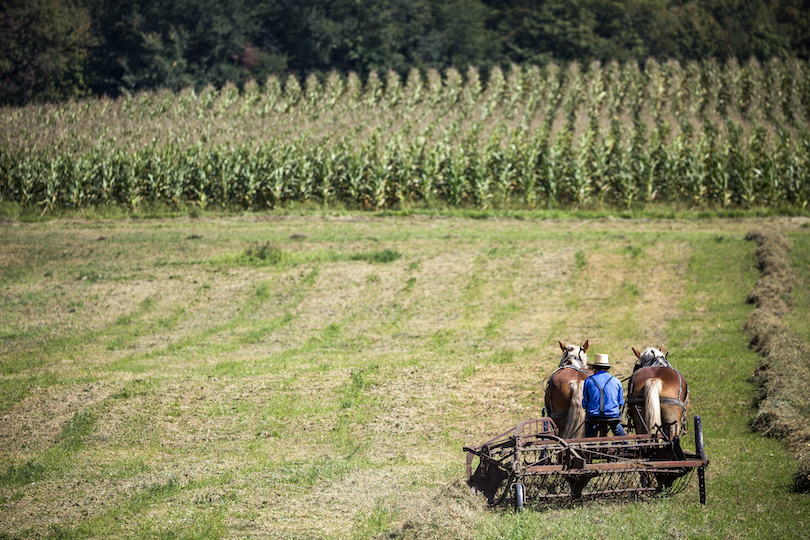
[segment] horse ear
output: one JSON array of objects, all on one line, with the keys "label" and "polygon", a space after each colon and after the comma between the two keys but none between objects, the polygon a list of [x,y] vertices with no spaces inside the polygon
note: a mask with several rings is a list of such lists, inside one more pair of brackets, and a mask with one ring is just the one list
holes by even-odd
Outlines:
[{"label": "horse ear", "polygon": [[633,347],[631,347],[631,348],[635,354],[637,358],[640,358],[641,355],[639,351],[638,351]]},{"label": "horse ear", "polygon": [[662,342],[662,344],[659,348],[660,351],[664,354],[666,354],[665,347],[664,349],[664,345]]},{"label": "horse ear", "polygon": [[589,345],[589,341],[587,339],[582,346],[583,352],[586,351]]},{"label": "horse ear", "polygon": [[566,345],[560,341],[558,341],[559,344],[561,349],[564,351],[566,351]]}]

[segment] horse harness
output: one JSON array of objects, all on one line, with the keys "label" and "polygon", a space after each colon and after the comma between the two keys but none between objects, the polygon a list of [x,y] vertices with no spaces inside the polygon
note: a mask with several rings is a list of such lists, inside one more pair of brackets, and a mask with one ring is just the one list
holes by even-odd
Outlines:
[{"label": "horse harness", "polygon": [[[548,378],[546,385],[546,393],[547,395],[552,379],[556,373],[565,369],[571,369],[588,376],[590,375],[586,369],[577,367],[570,364],[559,366]],[[555,412],[551,410],[547,412],[549,417],[555,420],[566,417],[568,411]],[[552,408],[552,403],[549,399],[549,407]],[[561,363],[569,358],[569,356],[566,356]],[[582,362],[578,352],[577,358]],[[580,354],[582,351],[582,347],[580,347]]]},{"label": "horse harness", "polygon": [[[576,358],[582,368],[580,370],[572,365],[572,360],[570,359],[574,356],[567,351],[565,356],[560,360],[559,368],[572,367],[581,371],[587,363],[583,362],[582,355],[585,349],[584,347],[580,346],[577,351]],[[556,369],[554,373],[556,373]]]},{"label": "horse harness", "polygon": [[634,367],[634,372],[644,367],[667,367],[672,368],[672,365],[668,361],[667,357],[663,355],[657,355],[659,356],[654,356],[652,360],[648,361],[643,361],[639,360]]},{"label": "horse harness", "polygon": [[[682,412],[681,427],[682,425],[682,432],[686,432],[688,426],[686,409],[689,403],[687,394],[684,401],[676,398],[664,397],[659,396],[659,403],[662,404],[676,405],[680,407]],[[631,377],[628,386],[628,398],[626,401],[628,405],[634,406],[639,417],[644,418],[640,406],[643,406],[645,400],[643,396],[633,396],[634,373]],[[673,367],[664,359],[664,363],[657,359],[656,363],[649,366],[642,367],[668,367],[672,369],[677,373],[679,383],[678,396],[683,395],[683,387],[685,379],[681,373]]]}]

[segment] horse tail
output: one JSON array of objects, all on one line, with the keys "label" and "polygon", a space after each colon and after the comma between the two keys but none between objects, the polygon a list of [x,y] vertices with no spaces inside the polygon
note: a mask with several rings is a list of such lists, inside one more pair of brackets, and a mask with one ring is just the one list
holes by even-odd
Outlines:
[{"label": "horse tail", "polygon": [[575,438],[581,434],[585,419],[586,413],[582,405],[584,388],[584,380],[575,380],[568,383],[571,393],[571,398],[568,409],[566,419],[566,424],[564,432],[561,436],[564,439]]},{"label": "horse tail", "polygon": [[662,389],[662,379],[654,378],[647,381],[644,388],[645,400],[644,420],[650,433],[654,431],[655,426],[661,426],[660,394]]}]

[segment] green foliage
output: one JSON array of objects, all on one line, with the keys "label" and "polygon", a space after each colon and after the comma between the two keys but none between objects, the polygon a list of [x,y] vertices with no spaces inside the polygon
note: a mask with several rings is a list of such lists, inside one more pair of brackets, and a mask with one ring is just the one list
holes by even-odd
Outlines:
[{"label": "green foliage", "polygon": [[276,265],[280,263],[285,259],[285,255],[281,248],[268,242],[267,243],[250,247],[245,252],[245,258],[249,261],[256,261],[271,265]]},{"label": "green foliage", "polygon": [[319,484],[329,482],[342,477],[354,470],[357,467],[347,459],[338,458],[329,456],[324,456],[314,460],[303,462],[291,462],[282,464],[278,469],[279,474],[290,484],[310,488]]},{"label": "green foliage", "polygon": [[378,371],[378,366],[375,365],[368,368],[360,368],[351,370],[349,381],[342,390],[342,398],[339,403],[343,409],[350,409],[362,401],[363,393],[370,387],[376,384],[368,379],[368,375]]},{"label": "green foliage", "polygon": [[96,420],[94,415],[88,411],[79,411],[71,418],[63,428],[60,440],[60,445],[65,452],[69,452],[79,450],[84,445],[84,437],[90,434],[95,426]]},{"label": "green foliage", "polygon": [[[112,95],[162,89],[176,91],[233,85],[243,90],[272,77],[295,75],[296,83],[325,82],[323,74],[331,70],[370,76],[376,72],[388,74],[383,79],[399,78],[414,70],[481,69],[483,75],[501,65],[531,63],[543,66],[553,61],[646,61],[650,58],[688,60],[808,57],[808,9],[796,0],[747,0],[676,2],[606,2],[602,0],[527,2],[523,0],[422,0],[326,2],[315,5],[277,0],[181,0],[173,2],[146,0],[107,3],[88,0],[11,0],[0,17],[0,102],[19,104],[34,101],[56,101],[92,93]],[[464,89],[468,99],[478,99],[475,82]],[[385,96],[389,105],[396,103],[399,92]]]},{"label": "green foliage", "polygon": [[378,537],[384,534],[388,529],[391,522],[395,516],[392,511],[386,508],[379,502],[371,512],[357,527],[354,536],[357,540],[363,540]]},{"label": "green foliage", "polygon": [[637,246],[629,245],[624,248],[625,253],[635,259],[639,258],[643,253],[643,249]]},{"label": "green foliage", "polygon": [[18,466],[9,466],[6,470],[0,477],[0,484],[9,485],[26,485],[34,482],[38,482],[42,477],[45,471],[45,467],[32,461],[30,461]]},{"label": "green foliage", "polygon": [[388,248],[381,251],[370,253],[363,253],[351,255],[351,260],[364,260],[377,263],[389,263],[397,260],[403,256],[399,251]]},{"label": "green foliage", "polygon": [[[111,100],[70,102],[57,107],[9,110],[0,130],[0,210],[30,220],[67,210],[116,208],[149,216],[181,211],[197,216],[206,209],[275,210],[300,206],[379,210],[409,207],[446,207],[482,210],[509,208],[601,208],[606,205],[630,209],[661,202],[698,208],[805,207],[810,198],[810,116],[801,112],[808,99],[808,62],[772,59],[763,67],[754,60],[741,67],[735,60],[722,65],[715,61],[660,64],[651,58],[642,69],[637,62],[560,66],[491,68],[485,89],[472,68],[465,83],[457,69],[429,73],[426,81],[413,69],[405,83],[394,70],[383,78],[373,70],[363,86],[358,77],[332,72],[325,81],[313,75],[301,82],[296,76],[267,80],[266,89],[250,83],[241,91],[231,83],[218,90],[148,93]],[[245,259],[277,265],[287,256],[267,245],[249,249]]]},{"label": "green foliage", "polygon": [[0,103],[22,104],[30,101],[59,100],[82,97],[89,92],[86,68],[91,49],[99,43],[98,38],[93,31],[92,11],[86,2],[74,2],[66,0],[12,0],[4,2],[0,18],[0,33],[4,37],[0,41]]},{"label": "green foliage", "polygon": [[137,492],[131,497],[130,502],[131,506],[139,507],[178,493],[182,490],[182,486],[172,477],[166,483],[154,483]]},{"label": "green foliage", "polygon": [[575,267],[577,271],[582,271],[585,267],[587,263],[587,257],[585,253],[581,251],[577,251],[575,254]]}]

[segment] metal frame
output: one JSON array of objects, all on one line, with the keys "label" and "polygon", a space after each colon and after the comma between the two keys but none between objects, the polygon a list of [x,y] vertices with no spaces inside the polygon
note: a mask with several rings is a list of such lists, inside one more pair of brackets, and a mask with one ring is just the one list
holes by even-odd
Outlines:
[{"label": "metal frame", "polygon": [[[468,484],[483,494],[493,506],[508,501],[520,508],[528,501],[564,499],[577,499],[585,497],[655,494],[659,493],[672,494],[685,490],[694,468],[698,470],[700,502],[705,505],[705,469],[709,462],[705,455],[700,417],[695,416],[696,453],[682,450],[678,436],[670,440],[660,431],[653,434],[571,439],[565,440],[560,438],[554,421],[550,417],[528,420],[480,445],[466,447]],[[476,456],[479,462],[477,468],[472,469]]]}]

